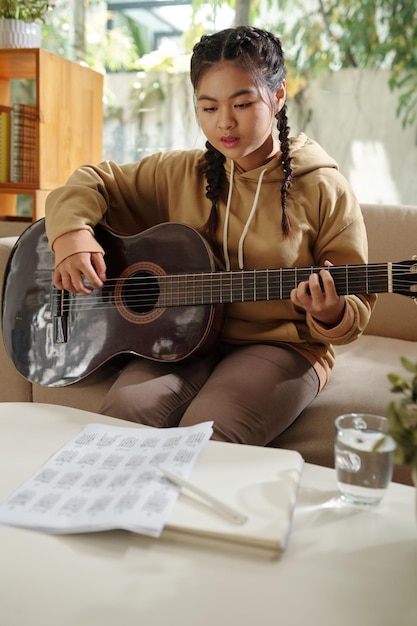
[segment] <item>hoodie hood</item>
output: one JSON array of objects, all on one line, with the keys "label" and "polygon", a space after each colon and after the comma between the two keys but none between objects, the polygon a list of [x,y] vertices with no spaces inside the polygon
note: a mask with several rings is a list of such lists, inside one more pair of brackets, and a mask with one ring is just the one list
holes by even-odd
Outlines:
[{"label": "hoodie hood", "polygon": [[[251,222],[257,209],[260,190],[263,180],[270,182],[283,182],[283,173],[280,159],[276,157],[270,163],[245,173],[234,161],[228,160],[225,165],[229,181],[229,185],[223,233],[223,239],[222,244],[226,270],[230,271],[230,263],[228,249],[228,232],[230,209],[233,192],[234,179],[235,175],[243,179],[256,181],[256,189],[251,210],[241,235],[238,247],[238,261],[239,269],[244,269],[243,245]],[[297,137],[290,139],[290,148],[294,178],[321,168],[330,168],[339,169],[336,161],[326,153],[324,149],[314,141],[308,138],[304,133],[300,133]]]},{"label": "hoodie hood", "polygon": [[[338,164],[318,143],[311,139],[305,133],[301,133],[294,137],[290,138],[290,150],[292,159],[293,175],[295,177],[303,175],[321,168],[333,168],[338,170]],[[283,181],[283,174],[280,160],[274,157],[271,162],[256,169],[245,172],[234,162],[234,174],[246,179],[258,181],[261,173],[266,169],[266,175],[264,180],[279,181]],[[231,161],[227,160],[225,164],[226,171],[230,176],[231,168]]]},{"label": "hoodie hood", "polygon": [[292,164],[294,171],[294,176],[299,176],[321,168],[331,168],[338,169],[338,164],[320,145],[313,140],[307,137],[304,133],[300,133],[299,135],[291,140],[291,149]]}]

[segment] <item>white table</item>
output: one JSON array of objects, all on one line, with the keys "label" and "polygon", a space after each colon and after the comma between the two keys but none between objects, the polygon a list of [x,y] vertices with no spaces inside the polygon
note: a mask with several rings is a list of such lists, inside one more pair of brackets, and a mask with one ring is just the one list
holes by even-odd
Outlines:
[{"label": "white table", "polygon": [[[200,626],[327,626],[417,626],[417,524],[415,512],[415,490],[407,485],[391,484],[383,504],[375,510],[363,510],[342,504],[338,501],[334,470],[305,465],[288,548],[279,558],[237,545],[171,534],[155,539],[120,531],[82,535],[54,536],[23,529],[0,526],[0,622],[2,626]],[[0,500],[4,499],[54,452],[89,422],[111,420],[78,410],[41,404],[1,403],[0,408],[0,457],[1,461]]]}]

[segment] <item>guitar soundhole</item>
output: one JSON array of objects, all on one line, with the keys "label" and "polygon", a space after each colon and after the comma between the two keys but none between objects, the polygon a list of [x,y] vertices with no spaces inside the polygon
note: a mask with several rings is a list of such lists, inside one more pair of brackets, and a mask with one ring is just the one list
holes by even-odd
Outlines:
[{"label": "guitar soundhole", "polygon": [[122,296],[123,304],[134,313],[139,314],[145,314],[153,310],[158,300],[160,292],[159,284],[155,276],[146,272],[139,272],[132,275],[124,282],[122,290]]},{"label": "guitar soundhole", "polygon": [[114,292],[115,304],[120,314],[127,320],[132,323],[141,324],[152,322],[162,315],[165,309],[157,305],[160,294],[159,277],[163,276],[165,273],[161,267],[151,262],[140,262],[127,267],[117,282]]}]

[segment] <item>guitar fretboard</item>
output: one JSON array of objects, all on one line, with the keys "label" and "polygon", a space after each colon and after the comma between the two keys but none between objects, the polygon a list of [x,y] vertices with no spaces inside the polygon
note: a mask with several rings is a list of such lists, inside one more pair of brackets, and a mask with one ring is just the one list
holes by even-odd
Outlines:
[{"label": "guitar fretboard", "polygon": [[[318,273],[323,269],[330,272],[334,280],[337,291],[340,295],[389,292],[392,272],[391,264],[337,266],[323,268],[319,267],[236,271],[171,275],[157,277],[160,293],[157,304],[162,307],[173,306],[206,305],[239,302],[248,302],[289,299],[292,290],[302,281],[306,281],[311,273]],[[146,282],[140,287],[146,291]]]}]

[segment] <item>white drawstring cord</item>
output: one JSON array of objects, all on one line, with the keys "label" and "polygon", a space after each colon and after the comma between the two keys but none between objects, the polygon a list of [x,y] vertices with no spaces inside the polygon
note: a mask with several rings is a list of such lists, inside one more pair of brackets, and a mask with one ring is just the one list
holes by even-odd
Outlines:
[{"label": "white drawstring cord", "polygon": [[238,250],[238,259],[239,269],[243,270],[244,266],[243,253],[243,245],[251,222],[256,210],[261,187],[262,181],[264,174],[268,171],[265,168],[261,173],[258,181],[257,188],[254,200],[251,211],[247,220],[241,236],[239,241]]},{"label": "white drawstring cord", "polygon": [[231,160],[230,177],[229,188],[226,208],[224,225],[223,234],[223,251],[225,263],[225,267],[226,271],[230,271],[230,261],[229,259],[227,242],[228,236],[228,228],[230,209],[232,194],[233,183],[234,173],[234,162],[235,161]]}]

